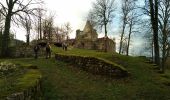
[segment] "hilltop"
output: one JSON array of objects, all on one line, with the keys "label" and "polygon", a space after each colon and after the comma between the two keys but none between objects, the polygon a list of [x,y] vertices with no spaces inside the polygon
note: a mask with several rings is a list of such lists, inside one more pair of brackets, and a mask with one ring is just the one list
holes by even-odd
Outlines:
[{"label": "hilltop", "polygon": [[169,71],[164,74],[160,74],[155,70],[153,65],[146,63],[146,59],[138,57],[131,57],[120,55],[116,53],[108,53],[100,52],[92,50],[77,49],[71,48],[67,51],[64,51],[60,48],[53,47],[53,52],[62,54],[67,55],[71,55],[88,56],[100,58],[119,65],[126,69],[129,73],[128,77],[121,78],[115,79],[117,78],[109,78],[99,75],[94,75],[85,71],[81,70],[73,65],[69,63],[58,61],[54,58],[46,59],[42,57],[36,60],[32,58],[18,59],[5,59],[11,62],[25,65],[30,64],[38,66],[38,67],[42,74],[42,88],[44,96],[44,100],[66,99],[73,100],[77,99],[90,100],[97,100],[101,99],[114,100],[129,100],[136,99],[151,100],[158,99],[165,100],[170,99],[169,93],[170,91],[170,76]]}]

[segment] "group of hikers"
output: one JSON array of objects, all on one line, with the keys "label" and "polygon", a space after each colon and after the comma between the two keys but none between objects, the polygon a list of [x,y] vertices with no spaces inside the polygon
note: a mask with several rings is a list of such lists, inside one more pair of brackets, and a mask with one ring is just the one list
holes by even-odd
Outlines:
[{"label": "group of hikers", "polygon": [[[45,46],[45,50],[46,52],[45,53],[46,59],[51,58],[51,51],[52,53],[50,43],[47,43]],[[37,59],[38,57],[38,53],[40,49],[40,47],[37,43],[34,47],[34,51],[35,55],[34,58]],[[64,42],[62,45],[63,50],[67,51],[67,47],[68,47],[67,43]]]},{"label": "group of hikers", "polygon": [[[46,59],[51,58],[51,47],[49,43],[47,43],[45,47],[46,51]],[[40,47],[37,43],[34,47],[34,51],[35,55],[34,58],[37,59],[38,57],[38,53],[40,49]]]}]

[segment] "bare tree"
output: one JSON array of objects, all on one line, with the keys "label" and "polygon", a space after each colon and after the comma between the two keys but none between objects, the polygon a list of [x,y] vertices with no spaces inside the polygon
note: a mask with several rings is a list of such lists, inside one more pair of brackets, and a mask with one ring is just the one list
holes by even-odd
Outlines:
[{"label": "bare tree", "polygon": [[140,32],[138,31],[137,27],[139,23],[139,21],[138,17],[139,17],[134,8],[129,15],[127,22],[127,23],[129,27],[129,31],[128,36],[127,40],[128,38],[127,43],[127,48],[126,53],[127,57],[129,54],[129,50],[131,39],[132,34],[136,34]]},{"label": "bare tree", "polygon": [[126,54],[127,53],[128,43],[128,38],[124,38],[122,42],[122,49],[121,54]]},{"label": "bare tree", "polygon": [[[22,18],[22,15],[23,13],[29,15],[33,14],[33,11],[36,9],[31,7],[35,7],[36,4],[40,4],[43,2],[39,0],[1,0],[0,2],[0,6],[1,5],[3,10],[1,11],[0,12],[5,18],[5,25],[3,34],[2,47],[1,55],[5,57],[8,56],[8,51],[10,40],[10,33],[11,21],[17,22],[16,21],[19,19],[17,18]],[[14,19],[15,16],[15,21]],[[35,6],[32,6],[33,5]]]},{"label": "bare tree", "polygon": [[162,50],[162,58],[161,67],[161,71],[164,72],[165,70],[165,63],[169,54],[170,48],[170,43],[169,43],[170,41],[168,40],[168,36],[170,33],[170,28],[169,30],[170,26],[170,1],[168,0],[160,0],[159,5],[159,27],[160,25],[159,29],[160,28],[161,37],[160,41],[161,39],[160,43],[162,47],[161,52]]},{"label": "bare tree", "polygon": [[46,9],[41,6],[40,5],[37,9],[36,7],[35,15],[32,19],[32,25],[34,26],[34,30],[37,32],[34,34],[36,36],[36,40],[39,40],[40,38],[40,40],[44,38],[43,33],[43,24],[42,26],[44,19],[45,21]]},{"label": "bare tree", "polygon": [[51,15],[49,16],[45,19],[43,21],[43,28],[44,36],[48,41],[52,42],[52,33],[54,29],[54,24],[53,26],[54,22],[54,17],[55,16]]},{"label": "bare tree", "polygon": [[71,26],[69,22],[67,22],[67,24],[66,22],[64,26],[65,26],[66,39],[67,41],[69,39],[69,35],[72,31],[72,30]]},{"label": "bare tree", "polygon": [[134,15],[132,14],[130,19],[129,22],[129,32],[127,46],[126,54],[128,57],[129,53],[129,49],[131,38],[132,31],[134,23],[133,20],[134,22],[134,17],[131,17]]},{"label": "bare tree", "polygon": [[154,61],[154,51],[153,38],[153,34],[151,24],[149,20],[149,19],[146,20],[141,22],[141,24],[144,24],[141,26],[141,30],[144,34],[144,36],[143,37],[145,42],[144,47],[145,52],[150,52],[150,53],[149,57],[150,55],[152,59],[150,59],[153,63]]},{"label": "bare tree", "polygon": [[66,33],[63,25],[60,26],[60,30],[61,42],[62,42],[66,40],[66,34],[64,33]]},{"label": "bare tree", "polygon": [[149,0],[148,4],[149,2],[149,5],[150,19],[152,27],[153,32],[153,36],[154,50],[155,57],[154,58],[156,64],[159,65],[160,65],[160,56],[159,49],[159,45],[158,40],[159,42],[158,37],[158,8],[159,4],[158,6],[158,0]]},{"label": "bare tree", "polygon": [[27,16],[26,15],[24,19],[21,19],[21,23],[24,28],[25,28],[26,32],[26,42],[28,46],[30,42],[30,33],[32,26],[32,24],[30,23],[32,23],[30,18]]},{"label": "bare tree", "polygon": [[38,20],[37,23],[38,21],[37,25],[38,39],[42,40],[41,39],[43,38],[42,29],[42,25],[43,17],[45,16],[42,16],[46,14],[44,13],[46,10],[44,8],[40,7],[38,9],[37,7],[36,16]]},{"label": "bare tree", "polygon": [[[168,0],[146,0],[146,2],[145,4],[147,5],[144,10],[145,10],[146,14],[148,14],[150,17],[150,22],[152,27],[153,37],[154,54],[155,55],[154,59],[156,64],[158,64],[162,72],[164,72],[165,68],[164,68],[167,57],[169,54],[169,50],[170,48],[168,39],[168,35],[170,31],[169,29],[170,27],[170,23],[169,25],[170,19],[170,1]],[[162,60],[160,65],[160,63],[160,51],[162,54]]]},{"label": "bare tree", "polygon": [[59,43],[63,42],[62,41],[61,34],[63,33],[60,27],[54,27],[54,37],[56,38],[56,42]]},{"label": "bare tree", "polygon": [[92,27],[96,27],[97,26],[97,22],[95,20],[95,13],[94,15],[93,11],[89,11],[89,12],[86,19],[89,21],[90,21],[90,22],[92,26]]},{"label": "bare tree", "polygon": [[155,50],[154,41],[154,33],[152,24],[151,19],[150,5],[149,0],[145,0],[145,4],[143,8],[142,6],[141,8],[143,11],[144,17],[145,15],[150,17],[145,19],[144,18],[143,22],[141,21],[142,26],[141,27],[142,32],[146,34],[144,34],[145,42],[146,42],[148,43],[144,45],[146,46],[145,49],[146,47],[145,51],[146,49],[150,51],[151,51],[152,61],[154,64],[155,60],[155,55],[154,48]]},{"label": "bare tree", "polygon": [[92,13],[95,19],[94,22],[95,20],[96,25],[101,27],[101,29],[102,29],[104,25],[105,40],[105,53],[107,50],[106,40],[107,36],[107,27],[108,23],[111,23],[114,16],[113,17],[113,13],[115,10],[114,0],[95,0],[97,1],[93,3],[93,9],[91,13]]},{"label": "bare tree", "polygon": [[120,41],[119,52],[120,55],[122,48],[122,44],[125,33],[126,25],[127,27],[129,14],[130,13],[135,9],[135,2],[134,4],[135,0],[122,0],[122,4],[121,11],[122,15],[121,20],[123,21],[122,26],[122,31],[120,39],[121,37]]}]

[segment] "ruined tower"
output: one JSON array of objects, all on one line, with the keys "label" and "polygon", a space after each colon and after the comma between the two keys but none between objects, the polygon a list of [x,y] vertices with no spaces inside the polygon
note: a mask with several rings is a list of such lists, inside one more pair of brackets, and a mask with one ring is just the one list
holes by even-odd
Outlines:
[{"label": "ruined tower", "polygon": [[90,21],[87,21],[85,26],[83,30],[84,31],[77,30],[76,33],[77,31],[76,36],[76,38],[79,39],[85,39],[93,41],[97,40],[98,36],[98,35],[96,31],[91,24]]}]

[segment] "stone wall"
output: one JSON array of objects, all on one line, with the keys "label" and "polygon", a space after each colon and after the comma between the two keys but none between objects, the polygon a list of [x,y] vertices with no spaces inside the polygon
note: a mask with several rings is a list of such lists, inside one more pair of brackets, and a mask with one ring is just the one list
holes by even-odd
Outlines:
[{"label": "stone wall", "polygon": [[120,77],[124,77],[128,75],[128,72],[121,66],[108,61],[103,60],[103,59],[92,57],[88,57],[78,56],[70,55],[56,54],[55,56],[56,60],[67,62],[71,63],[72,64],[81,69],[96,75],[100,75],[110,77],[116,77],[116,78]]},{"label": "stone wall", "polygon": [[78,40],[76,41],[76,45],[73,46],[77,48],[88,49],[97,49],[93,47],[96,45],[95,44],[95,42],[90,40],[82,39],[83,40]]},{"label": "stone wall", "polygon": [[104,51],[105,49],[105,44],[106,42],[106,46],[107,52],[115,52],[116,50],[116,45],[115,41],[112,40],[108,38],[107,37],[105,41],[105,38],[99,38],[96,42],[96,48],[99,48],[96,50]]},{"label": "stone wall", "polygon": [[[24,45],[20,46],[19,46],[15,48],[12,50],[11,51],[11,55],[10,53],[11,57],[18,58],[23,57],[21,58],[26,57],[34,57],[35,54],[33,49],[34,47],[30,45],[29,46]],[[45,48],[41,47],[38,53],[39,56],[45,56]]]},{"label": "stone wall", "polygon": [[115,41],[112,40],[108,38],[107,37],[106,42],[104,38],[99,38],[95,41],[93,41],[86,39],[76,40],[74,46],[75,47],[77,48],[88,49],[96,50],[103,51],[105,50],[105,43],[106,45],[107,52],[115,52],[116,50],[116,45]]},{"label": "stone wall", "polygon": [[36,84],[33,86],[21,92],[15,93],[5,98],[7,99],[4,100],[42,100],[42,96],[41,83],[41,79],[40,79],[38,80],[37,80]]}]

